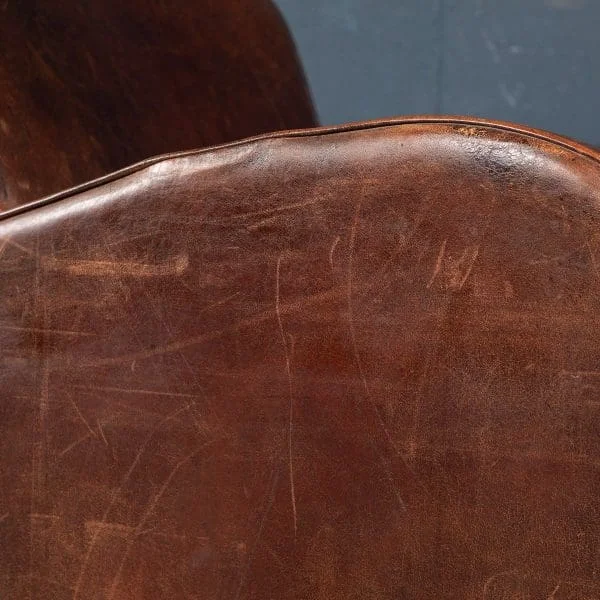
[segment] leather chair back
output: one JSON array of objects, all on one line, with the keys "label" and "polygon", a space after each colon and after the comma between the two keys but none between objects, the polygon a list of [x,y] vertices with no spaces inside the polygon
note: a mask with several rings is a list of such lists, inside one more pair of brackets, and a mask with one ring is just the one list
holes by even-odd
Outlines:
[{"label": "leather chair back", "polygon": [[1,598],[137,600],[207,598],[347,599],[531,598],[582,599],[600,596],[600,421],[598,397],[600,370],[600,154],[566,139],[502,123],[440,118],[418,118],[267,136],[214,149],[156,159],[1,218],[0,379],[0,594]]}]

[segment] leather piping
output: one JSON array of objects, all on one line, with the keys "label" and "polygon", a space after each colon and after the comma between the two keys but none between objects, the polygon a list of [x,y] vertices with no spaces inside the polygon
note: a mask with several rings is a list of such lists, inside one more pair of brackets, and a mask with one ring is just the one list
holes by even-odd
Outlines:
[{"label": "leather piping", "polygon": [[218,150],[236,147],[265,140],[276,139],[311,137],[401,125],[430,124],[451,124],[471,126],[511,132],[551,143],[600,163],[600,153],[585,145],[561,136],[544,131],[503,121],[494,121],[471,117],[418,115],[407,117],[398,117],[350,123],[342,125],[283,131],[263,134],[228,143],[204,148],[181,151],[155,156],[79,185],[8,210],[0,214],[0,221],[40,208],[72,196],[98,187],[162,162],[174,159],[198,155]]}]

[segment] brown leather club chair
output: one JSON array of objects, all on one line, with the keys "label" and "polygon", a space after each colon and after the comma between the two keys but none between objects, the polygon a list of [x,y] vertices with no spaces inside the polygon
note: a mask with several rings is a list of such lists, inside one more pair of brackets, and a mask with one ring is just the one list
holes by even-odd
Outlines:
[{"label": "brown leather club chair", "polygon": [[294,48],[284,23],[270,0],[43,0],[0,1],[0,211],[76,185],[158,154],[213,145],[276,130],[315,126],[315,117]]},{"label": "brown leather club chair", "polygon": [[0,384],[0,598],[68,600],[186,600],[195,598],[276,600],[590,599],[600,597],[600,233],[600,153],[566,139],[509,124],[450,118],[423,117],[273,134],[210,149],[153,159],[83,186],[1,215]]}]

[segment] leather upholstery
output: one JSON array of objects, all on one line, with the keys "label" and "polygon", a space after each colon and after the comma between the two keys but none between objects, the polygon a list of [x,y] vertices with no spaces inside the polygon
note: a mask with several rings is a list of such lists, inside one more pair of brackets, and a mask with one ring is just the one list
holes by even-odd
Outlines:
[{"label": "leather upholstery", "polygon": [[452,119],[416,118],[333,129],[277,134],[213,149],[161,158],[4,216],[0,222],[2,293],[0,308],[0,458],[0,594],[1,598],[137,600],[209,598],[264,599],[587,599],[600,597],[600,437],[598,392],[600,372],[600,153],[561,138],[503,124]]},{"label": "leather upholstery", "polygon": [[181,2],[159,0],[44,0],[0,1],[0,211],[76,185],[157,154],[212,145],[275,130],[314,126],[315,118],[296,53],[283,20],[269,0],[188,0]]}]

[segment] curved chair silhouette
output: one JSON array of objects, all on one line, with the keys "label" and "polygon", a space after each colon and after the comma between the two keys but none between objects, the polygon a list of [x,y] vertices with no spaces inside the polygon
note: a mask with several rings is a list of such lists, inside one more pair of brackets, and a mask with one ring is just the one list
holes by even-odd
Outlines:
[{"label": "curved chair silhouette", "polygon": [[269,135],[211,149],[156,158],[79,188],[6,213],[0,221],[3,292],[0,304],[1,380],[0,590],[2,598],[107,599],[273,598],[284,599],[592,598],[599,596],[600,432],[599,420],[600,328],[600,153],[560,137],[504,123],[425,117]]},{"label": "curved chair silhouette", "polygon": [[92,2],[22,0],[0,4],[0,211],[65,189],[158,154],[217,144],[275,130],[314,126],[315,118],[294,48],[283,20],[269,0],[187,0],[178,4],[161,0],[104,0]]}]

